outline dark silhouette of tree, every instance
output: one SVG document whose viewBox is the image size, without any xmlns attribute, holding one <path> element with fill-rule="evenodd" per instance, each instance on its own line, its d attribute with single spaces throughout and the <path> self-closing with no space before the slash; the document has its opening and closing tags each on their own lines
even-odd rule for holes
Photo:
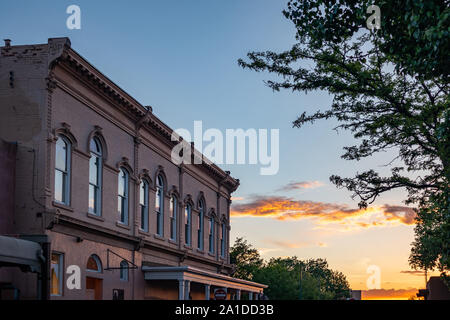
<svg viewBox="0 0 450 320">
<path fill-rule="evenodd" d="M 337 187 L 349 189 L 359 201 L 359 207 L 364 208 L 375 201 L 382 193 L 401 188 L 407 191 L 406 204 L 414 204 L 417 208 L 417 227 L 410 260 L 412 267 L 422 268 L 439 267 L 444 278 L 449 271 L 450 207 L 449 199 L 450 171 L 450 107 L 449 88 L 450 52 L 450 1 L 382 0 L 376 2 L 381 14 L 381 28 L 370 30 L 366 28 L 366 21 L 372 13 L 365 12 L 373 1 L 350 1 L 305 0 L 301 1 L 289 1 L 283 13 L 295 25 L 297 42 L 290 49 L 283 52 L 249 52 L 246 60 L 239 59 L 238 65 L 258 72 L 263 71 L 278 75 L 281 80 L 265 82 L 269 87 L 276 91 L 283 89 L 304 92 L 323 89 L 334 96 L 332 104 L 311 114 L 302 113 L 292 124 L 296 129 L 318 120 L 334 118 L 339 122 L 335 130 L 350 130 L 359 144 L 345 147 L 342 157 L 347 160 L 360 160 L 393 149 L 398 155 L 389 163 L 391 174 L 383 177 L 373 169 L 358 173 L 352 178 L 333 175 L 329 178 Z"/>
<path fill-rule="evenodd" d="M 233 275 L 238 278 L 246 280 L 252 280 L 255 271 L 263 265 L 263 260 L 260 256 L 258 250 L 254 248 L 243 237 L 237 238 L 234 244 L 230 249 L 230 262 L 235 265 L 235 271 Z"/>
</svg>

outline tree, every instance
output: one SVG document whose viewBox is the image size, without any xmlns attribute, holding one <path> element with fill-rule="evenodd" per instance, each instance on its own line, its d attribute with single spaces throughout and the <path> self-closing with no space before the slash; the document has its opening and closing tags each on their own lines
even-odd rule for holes
<svg viewBox="0 0 450 320">
<path fill-rule="evenodd" d="M 450 211 L 444 209 L 449 207 L 448 203 L 450 198 L 448 194 L 438 194 L 429 201 L 427 206 L 422 206 L 418 212 L 417 219 L 418 222 L 415 228 L 415 238 L 409 259 L 410 265 L 416 269 L 432 270 L 436 268 L 441 271 L 441 276 L 448 287 L 450 288 L 450 277 L 445 271 L 450 269 L 450 248 L 449 244 L 450 234 Z"/>
<path fill-rule="evenodd" d="M 337 271 L 329 269 L 326 259 L 312 259 L 304 261 L 300 260 L 296 257 L 278 258 L 273 258 L 266 262 L 260 257 L 259 251 L 252 246 L 248 241 L 241 237 L 236 240 L 230 251 L 230 260 L 235 266 L 234 276 L 243 279 L 253 281 L 269 285 L 265 292 L 270 299 L 281 300 L 292 300 L 299 299 L 301 294 L 301 299 L 343 299 L 349 297 L 349 285 L 345 275 Z"/>
<path fill-rule="evenodd" d="M 236 266 L 234 276 L 246 280 L 252 280 L 255 271 L 260 268 L 263 264 L 263 259 L 261 259 L 260 255 L 257 249 L 253 248 L 243 237 L 237 238 L 234 244 L 230 250 L 230 262 Z"/>
<path fill-rule="evenodd" d="M 384 177 L 374 170 L 356 173 L 355 177 L 349 178 L 333 175 L 329 178 L 337 187 L 350 189 L 353 198 L 359 198 L 359 206 L 364 209 L 383 193 L 400 188 L 407 189 L 406 204 L 416 204 L 418 213 L 416 239 L 413 245 L 411 262 L 413 266 L 434 265 L 439 266 L 444 276 L 448 270 L 448 250 L 450 236 L 435 230 L 448 230 L 450 206 L 448 199 L 450 182 L 450 103 L 449 88 L 450 52 L 450 10 L 449 1 L 389 0 L 376 1 L 381 13 L 381 29 L 366 30 L 367 10 L 373 1 L 342 0 L 338 1 L 320 0 L 291 1 L 283 12 L 286 18 L 292 21 L 296 29 L 296 44 L 290 49 L 280 53 L 272 52 L 249 52 L 247 60 L 239 59 L 238 65 L 258 72 L 265 71 L 282 77 L 279 81 L 266 81 L 267 85 L 275 91 L 283 89 L 305 92 L 323 89 L 334 96 L 331 107 L 309 114 L 303 113 L 293 122 L 293 126 L 298 128 L 318 120 L 334 118 L 338 123 L 336 130 L 349 130 L 358 141 L 357 145 L 345 147 L 342 158 L 357 161 L 388 150 L 396 150 L 397 156 L 389 163 L 391 174 Z M 428 253 L 431 243 L 439 242 L 438 252 Z M 447 201 L 436 201 L 443 198 Z"/>
<path fill-rule="evenodd" d="M 350 288 L 345 276 L 341 273 L 328 268 L 328 263 L 323 259 L 312 259 L 305 261 L 299 260 L 296 256 L 284 258 L 273 258 L 264 264 L 264 266 L 256 270 L 252 280 L 268 285 L 266 293 L 270 299 L 279 300 L 295 300 L 299 299 L 310 300 L 317 300 L 344 299 L 348 297 Z"/>
</svg>

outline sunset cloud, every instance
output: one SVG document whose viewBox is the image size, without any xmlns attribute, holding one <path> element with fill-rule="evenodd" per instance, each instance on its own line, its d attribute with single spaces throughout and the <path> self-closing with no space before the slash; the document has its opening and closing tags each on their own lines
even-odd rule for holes
<svg viewBox="0 0 450 320">
<path fill-rule="evenodd" d="M 278 220 L 295 220 L 307 218 L 313 219 L 320 224 L 329 224 L 336 223 L 342 225 L 352 226 L 356 228 L 364 228 L 403 224 L 408 225 L 414 224 L 415 213 L 412 208 L 400 206 L 382 205 L 384 206 L 374 206 L 364 209 L 351 208 L 346 205 L 334 203 L 330 203 L 302 200 L 297 200 L 292 198 L 281 196 L 254 196 L 248 202 L 240 204 L 233 205 L 231 209 L 232 216 L 237 217 L 243 217 L 248 216 L 272 218 Z"/>
<path fill-rule="evenodd" d="M 424 276 L 424 274 L 425 274 L 423 270 L 422 271 L 420 270 L 404 270 L 400 271 L 400 273 L 407 274 L 415 275 L 420 276 Z"/>
<path fill-rule="evenodd" d="M 418 289 L 382 289 L 362 290 L 362 300 L 406 300 L 413 296 L 416 297 L 416 293 L 418 293 Z"/>
<path fill-rule="evenodd" d="M 311 189 L 320 187 L 324 185 L 322 182 L 318 181 L 303 181 L 299 182 L 291 182 L 284 186 L 278 189 L 277 191 L 290 191 L 294 190 Z"/>
</svg>

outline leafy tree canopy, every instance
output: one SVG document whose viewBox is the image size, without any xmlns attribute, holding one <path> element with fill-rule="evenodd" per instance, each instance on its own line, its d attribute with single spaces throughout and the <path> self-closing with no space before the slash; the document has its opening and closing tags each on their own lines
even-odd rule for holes
<svg viewBox="0 0 450 320">
<path fill-rule="evenodd" d="M 266 81 L 267 85 L 274 90 L 288 89 L 305 93 L 314 90 L 323 90 L 333 95 L 333 103 L 310 114 L 302 113 L 293 123 L 294 128 L 323 119 L 335 119 L 338 123 L 336 130 L 350 130 L 358 143 L 344 148 L 343 158 L 347 160 L 360 160 L 381 152 L 393 150 L 398 154 L 390 163 L 390 175 L 382 176 L 374 170 L 359 172 L 351 178 L 334 175 L 329 178 L 338 187 L 345 187 L 358 198 L 360 207 L 366 207 L 385 192 L 401 188 L 407 191 L 406 204 L 416 204 L 418 208 L 416 235 L 411 260 L 413 266 L 438 266 L 444 273 L 448 268 L 449 241 L 450 129 L 450 103 L 449 88 L 450 52 L 450 6 L 448 0 L 380 0 L 375 3 L 380 9 L 380 29 L 368 30 L 366 22 L 374 12 L 366 13 L 372 1 L 340 0 L 336 1 L 320 0 L 291 1 L 283 12 L 296 28 L 296 43 L 288 50 L 281 52 L 250 52 L 245 60 L 239 58 L 238 65 L 258 72 L 265 71 L 279 76 L 279 80 Z"/>
<path fill-rule="evenodd" d="M 237 238 L 235 244 L 231 249 L 230 253 L 232 257 L 240 257 L 238 258 L 232 258 L 237 267 L 234 276 L 269 285 L 265 292 L 270 299 L 279 300 L 313 299 L 317 300 L 324 299 L 344 299 L 349 297 L 349 285 L 345 275 L 340 272 L 329 269 L 326 259 L 311 259 L 304 261 L 300 260 L 296 257 L 280 258 L 273 258 L 265 262 L 261 259 L 258 250 L 242 238 Z"/>
</svg>

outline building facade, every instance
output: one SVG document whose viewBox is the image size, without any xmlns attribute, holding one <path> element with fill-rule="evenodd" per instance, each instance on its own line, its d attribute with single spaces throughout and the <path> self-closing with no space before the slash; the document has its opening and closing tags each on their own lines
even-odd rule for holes
<svg viewBox="0 0 450 320">
<path fill-rule="evenodd" d="M 177 141 L 171 141 L 172 130 L 152 113 L 152 107 L 142 105 L 120 88 L 72 49 L 68 38 L 50 38 L 46 44 L 12 46 L 9 39 L 1 49 L 0 64 L 0 138 L 9 143 L 14 143 L 16 154 L 14 183 L 7 187 L 14 190 L 14 209 L 0 208 L 0 221 L 6 220 L 2 235 L 46 235 L 50 240 L 49 275 L 49 299 L 211 299 L 218 288 L 225 289 L 228 298 L 239 299 L 242 291 L 251 295 L 263 293 L 264 285 L 233 278 L 229 255 L 230 212 L 231 194 L 239 186 L 239 181 L 208 161 L 196 165 L 174 164 L 171 160 L 171 152 Z M 36 278 L 29 274 L 23 274 L 20 270 L 0 268 L 0 282 L 10 283 L 19 288 L 22 298 L 36 298 Z"/>
</svg>

